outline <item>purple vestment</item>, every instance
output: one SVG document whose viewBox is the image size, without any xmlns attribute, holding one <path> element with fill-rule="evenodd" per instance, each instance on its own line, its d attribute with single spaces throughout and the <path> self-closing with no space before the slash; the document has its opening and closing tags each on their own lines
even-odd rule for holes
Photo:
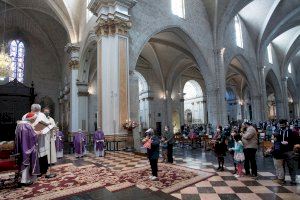
<svg viewBox="0 0 300 200">
<path fill-rule="evenodd" d="M 73 141 L 74 145 L 75 153 L 79 154 L 83 154 L 84 152 L 85 147 L 86 143 L 86 136 L 84 132 L 78 132 L 74 134 Z"/>
<path fill-rule="evenodd" d="M 96 131 L 94 134 L 93 140 L 94 138 L 94 144 L 96 144 L 96 150 L 102 151 L 104 149 L 104 135 L 103 131 L 99 130 L 101 131 Z M 101 141 L 102 139 L 103 141 Z"/>
<path fill-rule="evenodd" d="M 56 147 L 56 151 L 62 151 L 64 147 L 64 136 L 63 132 L 59 131 L 56 133 L 56 138 L 55 143 Z"/>
<path fill-rule="evenodd" d="M 37 138 L 37 136 L 35 132 L 30 124 L 26 122 L 19 122 L 16 128 L 15 133 L 15 139 L 16 153 L 19 153 L 21 157 L 21 168 L 22 172 L 26 167 L 29 167 L 29 174 L 32 175 L 39 175 L 40 173 L 40 169 L 38 157 Z"/>
</svg>

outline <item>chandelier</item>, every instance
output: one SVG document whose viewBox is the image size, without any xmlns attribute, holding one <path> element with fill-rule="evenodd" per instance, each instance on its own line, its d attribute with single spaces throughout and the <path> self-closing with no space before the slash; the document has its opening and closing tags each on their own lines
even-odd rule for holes
<svg viewBox="0 0 300 200">
<path fill-rule="evenodd" d="M 12 61 L 11 57 L 9 55 L 6 51 L 7 48 L 5 43 L 4 41 L 5 31 L 6 13 L 6 2 L 5 4 L 4 16 L 4 20 L 3 43 L 1 44 L 0 51 L 0 80 L 4 80 L 7 77 L 11 76 L 11 72 L 10 65 Z"/>
<path fill-rule="evenodd" d="M 7 54 L 5 50 L 6 48 L 6 46 L 4 42 L 1 46 L 0 53 L 0 80 L 4 80 L 7 77 L 11 76 L 11 72 L 10 65 L 12 61 L 11 57 Z"/>
</svg>

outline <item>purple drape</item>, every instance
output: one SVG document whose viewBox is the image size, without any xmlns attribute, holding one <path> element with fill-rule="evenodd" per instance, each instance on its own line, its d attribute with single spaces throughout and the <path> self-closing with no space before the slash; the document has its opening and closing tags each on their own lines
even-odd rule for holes
<svg viewBox="0 0 300 200">
<path fill-rule="evenodd" d="M 32 127 L 29 123 L 19 123 L 16 128 L 15 133 L 15 137 L 16 153 L 19 153 L 21 157 L 21 170 L 23 170 L 27 167 L 29 166 L 30 168 L 29 173 L 32 175 L 39 175 L 40 173 L 40 168 L 38 158 L 37 136 Z"/>
</svg>

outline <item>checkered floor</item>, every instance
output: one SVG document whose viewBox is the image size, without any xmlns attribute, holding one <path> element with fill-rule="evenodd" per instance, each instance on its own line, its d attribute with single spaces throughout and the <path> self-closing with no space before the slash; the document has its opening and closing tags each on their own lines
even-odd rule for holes
<svg viewBox="0 0 300 200">
<path fill-rule="evenodd" d="M 203 181 L 174 193 L 171 195 L 179 199 L 186 200 L 221 200 L 225 199 L 232 200 L 269 200 L 278 199 L 293 200 L 300 199 L 300 186 L 289 186 L 287 185 L 283 186 L 272 181 L 275 177 L 272 173 L 268 172 L 260 172 L 259 178 L 255 179 L 250 177 L 246 177 L 236 178 L 230 172 L 224 171 L 226 172 L 217 172 L 215 176 L 212 177 L 207 180 Z"/>
<path fill-rule="evenodd" d="M 293 200 L 300 199 L 300 184 L 293 186 L 289 185 L 289 177 L 285 177 L 288 183 L 284 185 L 280 185 L 272 181 L 275 177 L 274 173 L 260 171 L 257 179 L 255 179 L 248 177 L 235 178 L 232 173 L 233 167 L 225 167 L 225 172 L 218 172 L 215 170 L 217 166 L 211 162 L 202 162 L 201 159 L 197 159 L 188 157 L 187 158 L 175 157 L 174 164 L 187 167 L 215 173 L 215 175 L 207 180 L 198 183 L 171 194 L 174 197 L 185 200 L 209 200 L 222 199 L 234 200 L 238 199 L 245 200 L 271 200 L 276 199 Z M 107 152 L 105 157 L 96 157 L 92 154 L 88 154 L 83 158 L 79 159 L 81 164 L 93 163 L 93 164 L 105 166 L 115 171 L 120 171 L 132 169 L 149 165 L 147 157 L 145 157 L 126 152 Z M 79 161 L 72 155 L 66 155 L 66 159 L 75 161 Z M 298 184 L 300 181 L 300 175 L 297 178 Z"/>
</svg>

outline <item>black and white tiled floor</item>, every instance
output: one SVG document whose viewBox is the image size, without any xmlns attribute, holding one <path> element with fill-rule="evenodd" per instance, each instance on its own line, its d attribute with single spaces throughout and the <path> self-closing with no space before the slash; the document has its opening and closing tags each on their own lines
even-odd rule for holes
<svg viewBox="0 0 300 200">
<path fill-rule="evenodd" d="M 115 193 L 110 193 L 109 191 L 97 190 L 70 197 L 68 199 L 123 199 L 127 199 L 131 195 L 140 199 L 159 199 L 208 200 L 213 200 L 217 199 L 226 200 L 278 200 L 276 199 L 293 200 L 300 199 L 300 176 L 297 177 L 298 185 L 292 187 L 289 183 L 289 176 L 286 177 L 287 183 L 283 185 L 277 184 L 271 180 L 275 178 L 273 162 L 271 158 L 264 158 L 258 151 L 257 162 L 259 176 L 255 179 L 248 177 L 235 178 L 232 173 L 233 168 L 232 159 L 229 155 L 225 159 L 225 172 L 220 172 L 216 171 L 216 159 L 213 152 L 196 149 L 195 150 L 187 149 L 175 148 L 174 153 L 174 164 L 191 168 L 215 173 L 215 175 L 206 180 L 200 182 L 182 189 L 171 194 L 160 194 L 156 191 L 146 190 L 141 190 L 135 187 L 122 190 Z M 134 156 L 132 154 L 124 152 L 108 152 L 105 158 L 97 158 L 97 160 L 88 156 L 82 159 L 77 163 L 81 164 L 90 163 L 98 163 L 113 170 L 120 171 L 142 166 L 149 165 L 146 157 Z M 72 156 L 68 155 L 67 158 L 72 159 Z"/>
</svg>

